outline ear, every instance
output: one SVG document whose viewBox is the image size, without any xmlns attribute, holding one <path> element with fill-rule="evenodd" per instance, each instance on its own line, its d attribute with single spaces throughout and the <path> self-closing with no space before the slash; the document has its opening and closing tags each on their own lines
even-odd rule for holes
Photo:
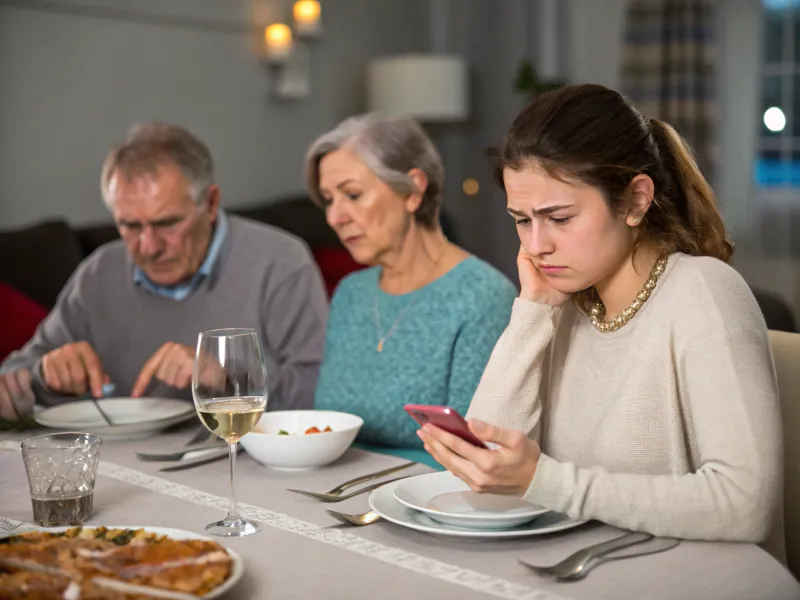
<svg viewBox="0 0 800 600">
<path fill-rule="evenodd" d="M 214 185 L 210 185 L 207 197 L 205 204 L 205 210 L 210 217 L 211 223 L 215 223 L 218 217 L 218 214 L 221 194 L 218 186 Z"/>
<path fill-rule="evenodd" d="M 643 220 L 653 201 L 654 195 L 654 185 L 652 180 L 648 175 L 640 174 L 633 178 L 629 186 L 631 194 L 631 199 L 626 217 L 626 224 L 632 227 L 638 226 Z"/>
<path fill-rule="evenodd" d="M 412 214 L 416 212 L 421 204 L 425 192 L 428 186 L 428 178 L 424 171 L 417 168 L 413 168 L 407 173 L 417 191 L 411 193 L 404 201 L 407 212 Z"/>
</svg>

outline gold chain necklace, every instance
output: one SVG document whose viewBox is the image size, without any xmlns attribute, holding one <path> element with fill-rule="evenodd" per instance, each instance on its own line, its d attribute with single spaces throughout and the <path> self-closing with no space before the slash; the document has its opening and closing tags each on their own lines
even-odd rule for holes
<svg viewBox="0 0 800 600">
<path fill-rule="evenodd" d="M 611 321 L 604 321 L 605 311 L 605 307 L 602 301 L 598 301 L 591 310 L 589 317 L 592 324 L 599 332 L 611 332 L 619 329 L 630 321 L 637 313 L 648 299 L 656 285 L 659 278 L 663 273 L 666 267 L 668 261 L 669 255 L 664 253 L 657 260 L 648 278 L 632 303 Z"/>
</svg>

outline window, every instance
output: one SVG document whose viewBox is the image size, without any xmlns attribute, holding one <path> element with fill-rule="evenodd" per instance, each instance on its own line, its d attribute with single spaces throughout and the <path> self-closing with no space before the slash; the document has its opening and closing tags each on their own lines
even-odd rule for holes
<svg viewBox="0 0 800 600">
<path fill-rule="evenodd" d="M 761 77 L 761 103 L 758 146 L 758 155 L 755 167 L 755 183 L 765 195 L 785 197 L 788 191 L 795 197 L 800 188 L 800 0 L 761 0 L 764 9 L 763 66 Z"/>
</svg>

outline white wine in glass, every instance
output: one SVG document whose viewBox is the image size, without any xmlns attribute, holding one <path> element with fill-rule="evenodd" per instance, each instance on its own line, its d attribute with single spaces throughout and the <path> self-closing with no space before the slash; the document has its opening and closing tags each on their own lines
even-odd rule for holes
<svg viewBox="0 0 800 600">
<path fill-rule="evenodd" d="M 231 491 L 229 512 L 223 520 L 206 525 L 205 530 L 214 536 L 245 536 L 260 530 L 257 524 L 241 518 L 238 513 L 235 476 L 236 443 L 254 428 L 266 408 L 268 392 L 266 368 L 262 348 L 257 332 L 252 329 L 219 329 L 200 333 L 198 340 L 192 380 L 192 392 L 195 406 L 201 421 L 207 429 L 227 442 L 230 450 L 230 475 Z"/>
</svg>

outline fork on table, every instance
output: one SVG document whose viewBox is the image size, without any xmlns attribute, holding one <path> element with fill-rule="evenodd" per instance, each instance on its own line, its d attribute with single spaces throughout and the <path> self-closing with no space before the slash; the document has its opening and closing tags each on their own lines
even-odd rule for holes
<svg viewBox="0 0 800 600">
<path fill-rule="evenodd" d="M 418 464 L 414 462 L 408 462 L 401 465 L 355 478 L 339 485 L 324 493 L 293 489 L 286 490 L 325 502 L 337 502 L 345 500 L 374 489 L 392 481 L 404 478 L 401 477 L 377 483 L 348 494 L 343 493 L 351 488 L 368 482 L 372 480 L 381 478 Z"/>
</svg>

